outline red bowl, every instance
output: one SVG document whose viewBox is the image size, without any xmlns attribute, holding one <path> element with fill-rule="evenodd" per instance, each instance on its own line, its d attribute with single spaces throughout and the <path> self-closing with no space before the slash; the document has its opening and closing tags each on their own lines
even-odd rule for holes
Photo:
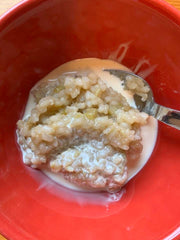
<svg viewBox="0 0 180 240">
<path fill-rule="evenodd" d="M 151 157 L 146 165 L 140 173 L 126 185 L 120 193 L 121 197 L 119 201 L 103 205 L 102 202 L 106 195 L 82 194 L 67 190 L 48 179 L 40 172 L 23 165 L 21 155 L 16 142 L 16 122 L 22 116 L 29 90 L 40 79 L 57 66 L 72 59 L 90 57 L 108 58 L 118 48 L 119 44 L 128 43 L 129 47 L 122 63 L 131 68 L 141 59 L 146 59 L 140 71 L 154 65 L 154 72 L 146 78 L 154 90 L 155 100 L 159 103 L 173 108 L 180 109 L 180 23 L 180 12 L 161 0 L 92 0 L 25 0 L 1 17 L 0 22 L 0 168 L 0 230 L 8 239 L 19 240 L 23 239 L 42 240 L 63 240 L 67 239 L 98 240 L 120 239 L 127 240 L 144 240 L 176 239 L 180 231 L 180 190 L 179 186 L 180 178 L 180 132 L 160 123 L 159 127 L 157 144 Z"/>
</svg>

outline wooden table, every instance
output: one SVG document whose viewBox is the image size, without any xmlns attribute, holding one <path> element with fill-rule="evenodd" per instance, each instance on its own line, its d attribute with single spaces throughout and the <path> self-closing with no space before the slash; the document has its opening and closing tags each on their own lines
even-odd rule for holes
<svg viewBox="0 0 180 240">
<path fill-rule="evenodd" d="M 20 2 L 22 0 L 0 0 L 0 15 L 4 13 L 6 11 L 11 7 L 16 4 Z M 165 0 L 174 6 L 178 9 L 180 10 L 180 0 Z M 4 237 L 0 235 L 0 240 L 7 240 Z"/>
<path fill-rule="evenodd" d="M 180 10 L 180 0 L 167 0 L 167 2 L 168 2 L 178 9 Z"/>
</svg>

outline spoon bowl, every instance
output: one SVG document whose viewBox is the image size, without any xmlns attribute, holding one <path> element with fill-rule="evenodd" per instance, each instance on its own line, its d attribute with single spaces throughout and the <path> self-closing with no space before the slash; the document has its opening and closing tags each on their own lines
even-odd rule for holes
<svg viewBox="0 0 180 240">
<path fill-rule="evenodd" d="M 143 82 L 145 87 L 149 88 L 149 90 L 147 93 L 147 97 L 145 101 L 139 94 L 135 93 L 134 94 L 134 99 L 136 106 L 138 110 L 146 113 L 152 116 L 158 120 L 170 126 L 179 130 L 180 130 L 180 111 L 157 104 L 154 100 L 153 93 L 151 88 L 149 84 L 141 77 L 131 72 L 115 69 L 105 69 L 106 72 L 107 70 L 110 74 L 114 75 L 120 79 L 124 84 L 127 88 L 126 83 L 128 79 L 132 79 L 136 81 L 140 81 Z"/>
</svg>

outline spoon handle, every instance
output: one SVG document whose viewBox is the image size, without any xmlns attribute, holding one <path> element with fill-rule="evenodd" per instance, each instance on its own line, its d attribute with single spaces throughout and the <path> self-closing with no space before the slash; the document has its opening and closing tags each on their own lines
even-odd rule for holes
<svg viewBox="0 0 180 240">
<path fill-rule="evenodd" d="M 176 110 L 166 107 L 163 106 L 156 103 L 155 102 L 151 109 L 149 114 L 151 115 L 160 121 L 177 129 L 180 130 L 180 111 Z"/>
</svg>

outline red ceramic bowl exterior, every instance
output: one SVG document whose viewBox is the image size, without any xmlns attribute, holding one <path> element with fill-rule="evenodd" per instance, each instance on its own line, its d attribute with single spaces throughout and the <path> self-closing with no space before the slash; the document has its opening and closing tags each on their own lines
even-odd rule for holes
<svg viewBox="0 0 180 240">
<path fill-rule="evenodd" d="M 11 10 L 0 19 L 0 157 L 0 230 L 8 239 L 19 240 L 50 240 L 68 240 L 72 239 L 87 240 L 107 240 L 111 239 L 136 240 L 157 240 L 178 238 L 180 218 L 180 191 L 179 187 L 180 177 L 180 132 L 162 124 L 159 124 L 157 144 L 150 159 L 142 171 L 122 189 L 124 193 L 120 200 L 109 205 L 108 207 L 90 203 L 82 204 L 76 194 L 57 185 L 38 172 L 23 165 L 21 155 L 16 142 L 16 122 L 22 116 L 29 90 L 41 78 L 54 68 L 63 63 L 76 58 L 93 57 L 106 58 L 122 43 L 131 41 L 130 47 L 122 64 L 131 67 L 144 57 L 148 58 L 151 65 L 156 65 L 155 70 L 147 79 L 153 89 L 155 98 L 158 103 L 180 110 L 180 13 L 168 4 L 161 0 L 65 0 L 32 0 L 23 2 Z M 82 194 L 84 198 L 89 198 L 88 194 Z"/>
</svg>

